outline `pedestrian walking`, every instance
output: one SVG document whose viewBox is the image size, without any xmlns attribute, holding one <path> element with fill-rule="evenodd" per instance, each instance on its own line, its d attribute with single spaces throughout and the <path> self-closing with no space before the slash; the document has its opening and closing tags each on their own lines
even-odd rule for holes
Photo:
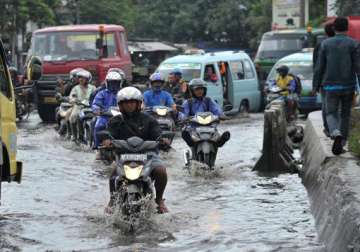
<svg viewBox="0 0 360 252">
<path fill-rule="evenodd" d="M 315 68 L 314 79 L 314 87 L 322 87 L 325 93 L 325 101 L 326 119 L 330 135 L 334 142 L 332 147 L 332 151 L 335 155 L 339 155 L 344 152 L 343 148 L 346 143 L 348 135 L 352 101 L 357 83 L 357 73 L 359 73 L 359 46 L 358 42 L 347 36 L 348 26 L 348 19 L 344 17 L 337 17 L 334 22 L 334 28 L 336 35 L 322 42 L 319 53 L 319 57 Z"/>
</svg>

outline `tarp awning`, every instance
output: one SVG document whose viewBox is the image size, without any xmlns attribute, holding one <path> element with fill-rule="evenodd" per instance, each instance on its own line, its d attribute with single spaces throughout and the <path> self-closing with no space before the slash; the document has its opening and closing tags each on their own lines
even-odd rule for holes
<svg viewBox="0 0 360 252">
<path fill-rule="evenodd" d="M 146 52 L 165 51 L 177 51 L 178 49 L 161 42 L 137 42 L 129 41 L 128 46 L 130 52 Z"/>
</svg>

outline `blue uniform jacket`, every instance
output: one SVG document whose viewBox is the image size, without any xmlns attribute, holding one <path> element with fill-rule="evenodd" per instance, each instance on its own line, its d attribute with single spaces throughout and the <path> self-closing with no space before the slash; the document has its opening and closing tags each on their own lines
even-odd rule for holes
<svg viewBox="0 0 360 252">
<path fill-rule="evenodd" d="M 144 92 L 144 101 L 145 107 L 147 107 L 151 108 L 155 106 L 162 106 L 171 107 L 174 103 L 174 101 L 170 93 L 167 92 L 162 90 L 158 92 L 157 91 L 149 90 Z"/>
<path fill-rule="evenodd" d="M 223 112 L 219 105 L 212 100 L 212 99 L 208 97 L 200 99 L 198 98 L 192 98 L 191 105 L 192 108 L 190 110 L 189 104 L 189 100 L 184 101 L 183 106 L 184 109 L 180 116 L 182 118 L 186 118 L 194 115 L 198 112 L 210 112 L 217 116 L 219 116 L 223 114 Z M 194 114 L 189 114 L 192 112 Z"/>
</svg>

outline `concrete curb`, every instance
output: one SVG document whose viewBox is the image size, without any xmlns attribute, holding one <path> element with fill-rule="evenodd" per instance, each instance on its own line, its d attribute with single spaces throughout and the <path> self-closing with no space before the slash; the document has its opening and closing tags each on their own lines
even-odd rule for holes
<svg viewBox="0 0 360 252">
<path fill-rule="evenodd" d="M 301 152 L 304 161 L 301 173 L 302 180 L 307 190 L 310 200 L 312 213 L 314 217 L 320 239 L 324 242 L 328 251 L 360 251 L 360 171 L 359 160 L 348 152 L 338 157 L 334 156 L 331 151 L 332 141 L 324 135 L 321 116 L 321 112 L 314 112 L 309 115 L 306 125 L 304 141 L 302 145 Z"/>
</svg>

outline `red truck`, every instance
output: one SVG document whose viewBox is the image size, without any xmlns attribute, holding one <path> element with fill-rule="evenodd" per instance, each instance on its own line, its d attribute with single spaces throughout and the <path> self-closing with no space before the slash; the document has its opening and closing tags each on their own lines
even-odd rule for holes
<svg viewBox="0 0 360 252">
<path fill-rule="evenodd" d="M 109 68 L 121 68 L 126 74 L 128 81 L 132 80 L 131 70 L 132 64 L 127 43 L 126 31 L 122 26 L 116 25 L 69 25 L 65 26 L 50 27 L 34 31 L 31 42 L 31 46 L 28 53 L 28 59 L 32 56 L 37 56 L 42 60 L 43 70 L 43 74 L 40 80 L 36 84 L 34 88 L 34 97 L 40 118 L 46 122 L 55 121 L 55 108 L 59 105 L 55 97 L 56 93 L 56 89 L 60 80 L 65 81 L 69 81 L 69 73 L 72 69 L 81 67 L 91 72 L 93 79 L 93 84 L 98 85 L 104 80 L 106 73 Z"/>
</svg>

